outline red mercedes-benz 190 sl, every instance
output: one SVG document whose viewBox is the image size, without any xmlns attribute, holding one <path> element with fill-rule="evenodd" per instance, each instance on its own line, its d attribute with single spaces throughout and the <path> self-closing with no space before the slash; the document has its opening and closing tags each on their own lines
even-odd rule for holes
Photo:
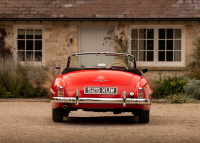
<svg viewBox="0 0 200 143">
<path fill-rule="evenodd" d="M 77 109 L 81 109 L 85 111 L 106 112 L 111 111 L 115 114 L 119 114 L 123 112 L 130 112 L 134 114 L 134 116 L 139 116 L 139 123 L 148 123 L 151 103 L 151 98 L 152 90 L 149 85 L 148 80 L 142 76 L 142 74 L 136 67 L 136 63 L 135 58 L 133 55 L 122 53 L 110 53 L 76 53 L 69 56 L 66 68 L 63 71 L 61 75 L 57 76 L 54 80 L 52 85 L 49 90 L 51 94 L 50 99 L 51 106 L 52 110 L 52 118 L 54 122 L 59 122 L 63 121 L 63 116 L 67 117 L 71 111 L 76 111 Z M 142 69 L 143 74 L 148 71 L 148 69 Z M 60 70 L 60 67 L 56 67 L 55 70 Z"/>
</svg>

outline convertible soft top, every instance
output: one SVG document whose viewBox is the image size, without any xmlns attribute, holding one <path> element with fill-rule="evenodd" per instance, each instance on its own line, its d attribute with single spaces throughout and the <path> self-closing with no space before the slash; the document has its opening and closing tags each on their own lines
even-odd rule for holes
<svg viewBox="0 0 200 143">
<path fill-rule="evenodd" d="M 93 69 L 96 70 L 94 69 L 98 70 L 102 70 L 99 68 L 71 68 L 67 67 L 63 70 L 62 74 L 63 74 L 75 71 L 82 70 L 89 70 Z M 124 71 L 133 73 L 141 76 L 143 74 L 136 68 L 131 68 L 133 69 L 119 70 L 120 71 Z M 111 69 L 103 68 L 103 70 L 117 70 L 115 69 Z"/>
</svg>

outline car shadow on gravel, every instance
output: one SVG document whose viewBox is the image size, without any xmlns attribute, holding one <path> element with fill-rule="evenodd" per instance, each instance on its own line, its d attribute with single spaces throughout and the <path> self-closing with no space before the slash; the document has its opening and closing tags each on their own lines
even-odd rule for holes
<svg viewBox="0 0 200 143">
<path fill-rule="evenodd" d="M 138 122 L 138 117 L 130 116 L 116 116 L 118 117 L 102 116 L 104 117 L 100 116 L 102 117 L 69 117 L 65 118 L 64 116 L 64 120 L 63 123 L 81 125 L 81 124 L 84 125 L 97 125 L 101 124 L 99 125 L 105 124 L 114 125 L 118 125 L 122 124 L 124 125 L 129 124 L 127 125 L 132 124 L 137 124 Z"/>
</svg>

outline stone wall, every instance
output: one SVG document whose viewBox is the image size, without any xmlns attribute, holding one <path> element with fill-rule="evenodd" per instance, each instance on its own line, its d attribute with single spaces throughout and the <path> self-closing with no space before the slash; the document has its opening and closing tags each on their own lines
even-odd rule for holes
<svg viewBox="0 0 200 143">
<path fill-rule="evenodd" d="M 48 22 L 48 26 L 45 26 L 45 65 L 52 68 L 56 66 L 61 66 L 63 69 L 66 65 L 67 59 L 70 54 L 77 52 L 77 26 L 75 26 L 66 22 L 57 22 L 51 23 L 53 22 Z M 72 40 L 74 41 L 70 42 L 70 38 L 74 39 Z"/>
<path fill-rule="evenodd" d="M 10 48 L 12 52 L 13 50 L 13 34 L 14 36 L 13 29 L 13 22 L 0 22 L 0 29 L 5 29 L 7 36 L 5 38 L 5 46 L 6 48 Z"/>
<path fill-rule="evenodd" d="M 53 22 L 43 22 L 41 23 L 37 21 L 33 22 L 30 21 L 29 23 L 25 22 L 21 22 L 17 21 L 18 22 L 9 21 L 11 22 L 3 21 L 5 22 L 0 22 L 0 28 L 5 28 L 7 32 L 7 37 L 5 38 L 7 47 L 11 47 L 12 52 L 13 51 L 15 50 L 14 39 L 14 30 L 13 26 L 16 25 L 43 25 L 44 27 L 45 33 L 44 37 L 45 43 L 45 65 L 46 67 L 50 67 L 51 69 L 56 66 L 62 66 L 62 70 L 66 65 L 68 56 L 73 53 L 77 52 L 78 50 L 78 28 L 79 26 L 90 25 L 98 25 L 96 26 L 103 25 L 114 25 L 116 26 L 120 23 L 116 22 L 94 22 L 96 23 L 90 22 L 57 22 L 59 21 Z M 195 47 L 194 47 L 192 43 L 194 39 L 194 36 L 199 33 L 200 29 L 200 26 L 198 22 L 173 22 L 175 23 L 167 22 L 146 22 L 148 23 L 142 22 L 138 22 L 130 23 L 132 22 L 128 22 L 124 23 L 127 30 L 131 25 L 184 25 L 185 27 L 185 67 L 193 60 L 191 56 L 192 53 Z M 155 79 L 158 77 L 158 72 L 162 72 L 164 76 L 169 76 L 177 74 L 177 75 L 181 73 L 182 75 L 185 68 L 174 68 L 167 67 L 169 68 L 164 68 L 152 67 L 154 68 L 150 68 L 150 72 L 146 73 L 145 76 L 148 77 Z M 70 38 L 74 39 L 72 40 L 74 41 L 70 42 Z"/>
</svg>

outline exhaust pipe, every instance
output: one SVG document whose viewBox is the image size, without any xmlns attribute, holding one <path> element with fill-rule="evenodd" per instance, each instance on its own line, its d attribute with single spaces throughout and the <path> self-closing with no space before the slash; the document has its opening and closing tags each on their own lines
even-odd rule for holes
<svg viewBox="0 0 200 143">
<path fill-rule="evenodd" d="M 67 105 L 65 105 L 64 104 L 63 109 L 67 109 Z"/>
</svg>

